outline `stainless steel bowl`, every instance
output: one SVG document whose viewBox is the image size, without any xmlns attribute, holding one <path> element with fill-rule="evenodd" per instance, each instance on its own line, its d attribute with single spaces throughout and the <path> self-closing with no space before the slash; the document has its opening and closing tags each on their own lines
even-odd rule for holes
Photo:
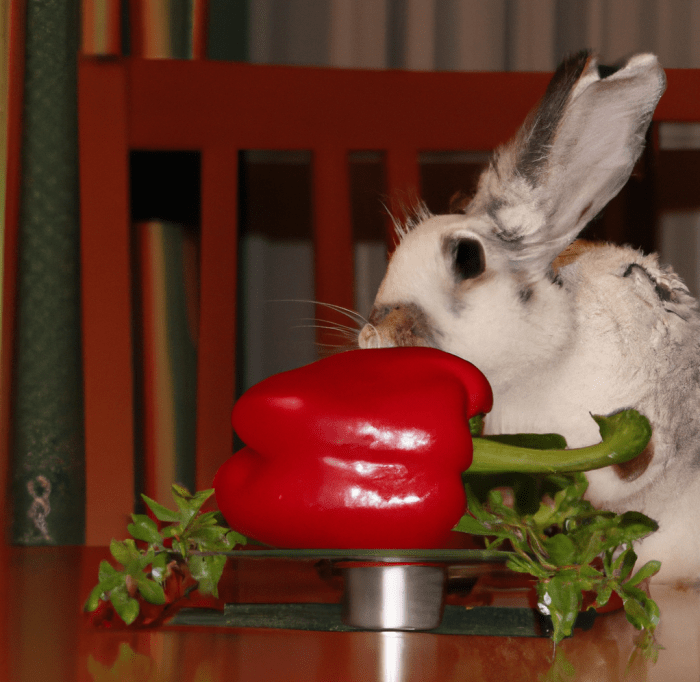
<svg viewBox="0 0 700 682">
<path fill-rule="evenodd" d="M 446 568 L 441 565 L 426 565 L 401 563 L 369 565 L 361 563 L 346 562 L 341 567 L 344 578 L 342 620 L 347 625 L 370 630 L 428 630 L 438 627 L 442 618 L 446 577 Z"/>
</svg>

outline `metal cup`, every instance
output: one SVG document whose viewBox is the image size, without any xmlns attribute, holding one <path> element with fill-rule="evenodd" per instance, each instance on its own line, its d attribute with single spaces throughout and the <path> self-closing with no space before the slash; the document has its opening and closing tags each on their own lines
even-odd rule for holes
<svg viewBox="0 0 700 682">
<path fill-rule="evenodd" d="M 372 564 L 347 562 L 340 567 L 344 576 L 345 585 L 343 598 L 342 619 L 346 625 L 370 630 L 428 630 L 438 627 L 442 618 L 446 577 L 445 567 L 441 565 L 399 564 Z"/>
</svg>

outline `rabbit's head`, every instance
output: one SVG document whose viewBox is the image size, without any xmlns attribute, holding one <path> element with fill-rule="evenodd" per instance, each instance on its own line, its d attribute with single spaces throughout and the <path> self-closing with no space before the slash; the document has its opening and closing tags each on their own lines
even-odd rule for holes
<svg viewBox="0 0 700 682">
<path fill-rule="evenodd" d="M 583 228 L 625 184 L 644 145 L 646 129 L 665 86 L 665 76 L 654 55 L 636 55 L 616 70 L 600 68 L 592 54 L 582 53 L 564 62 L 555 74 L 543 98 L 512 141 L 496 151 L 480 179 L 474 198 L 460 214 L 433 216 L 424 210 L 404 229 L 399 230 L 399 243 L 391 258 L 369 319 L 359 338 L 360 347 L 431 345 L 469 359 L 483 370 L 497 389 L 505 387 L 525 370 L 532 375 L 563 357 L 576 331 L 568 284 L 557 275 L 555 259 L 571 244 Z"/>
</svg>

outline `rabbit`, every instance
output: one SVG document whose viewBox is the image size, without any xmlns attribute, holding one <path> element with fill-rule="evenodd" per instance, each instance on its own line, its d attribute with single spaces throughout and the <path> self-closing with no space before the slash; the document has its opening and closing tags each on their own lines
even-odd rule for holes
<svg viewBox="0 0 700 682">
<path fill-rule="evenodd" d="M 397 226 L 398 240 L 368 319 L 358 336 L 359 348 L 423 345 L 435 347 L 469 360 L 485 373 L 494 391 L 494 409 L 485 417 L 485 433 L 552 432 L 563 434 L 572 448 L 598 443 L 601 437 L 591 414 L 607 415 L 633 407 L 649 418 L 654 432 L 649 447 L 630 463 L 588 472 L 588 498 L 594 505 L 617 511 L 638 510 L 658 521 L 659 529 L 638 546 L 639 565 L 652 558 L 663 561 L 657 582 L 695 582 L 700 576 L 700 317 L 697 304 L 680 278 L 656 258 L 625 246 L 575 241 L 581 231 L 623 187 L 642 151 L 652 114 L 665 88 L 665 75 L 654 54 L 636 54 L 617 68 L 600 67 L 594 54 L 585 51 L 564 61 L 554 75 L 542 100 L 513 139 L 497 150 L 481 176 L 471 202 L 455 215 L 431 215 L 424 206 L 406 225 Z"/>
</svg>

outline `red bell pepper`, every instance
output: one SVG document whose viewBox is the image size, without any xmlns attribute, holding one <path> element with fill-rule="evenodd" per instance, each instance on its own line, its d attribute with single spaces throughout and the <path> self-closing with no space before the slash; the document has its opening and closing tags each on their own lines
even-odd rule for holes
<svg viewBox="0 0 700 682">
<path fill-rule="evenodd" d="M 241 533 L 265 543 L 284 548 L 445 548 L 451 530 L 466 510 L 466 501 L 461 475 L 472 463 L 472 444 L 468 422 L 472 416 L 492 409 L 492 391 L 484 375 L 473 365 L 457 357 L 428 347 L 347 351 L 294 370 L 272 376 L 249 389 L 233 407 L 232 425 L 246 445 L 219 468 L 214 483 L 217 503 L 228 523 Z"/>
</svg>

